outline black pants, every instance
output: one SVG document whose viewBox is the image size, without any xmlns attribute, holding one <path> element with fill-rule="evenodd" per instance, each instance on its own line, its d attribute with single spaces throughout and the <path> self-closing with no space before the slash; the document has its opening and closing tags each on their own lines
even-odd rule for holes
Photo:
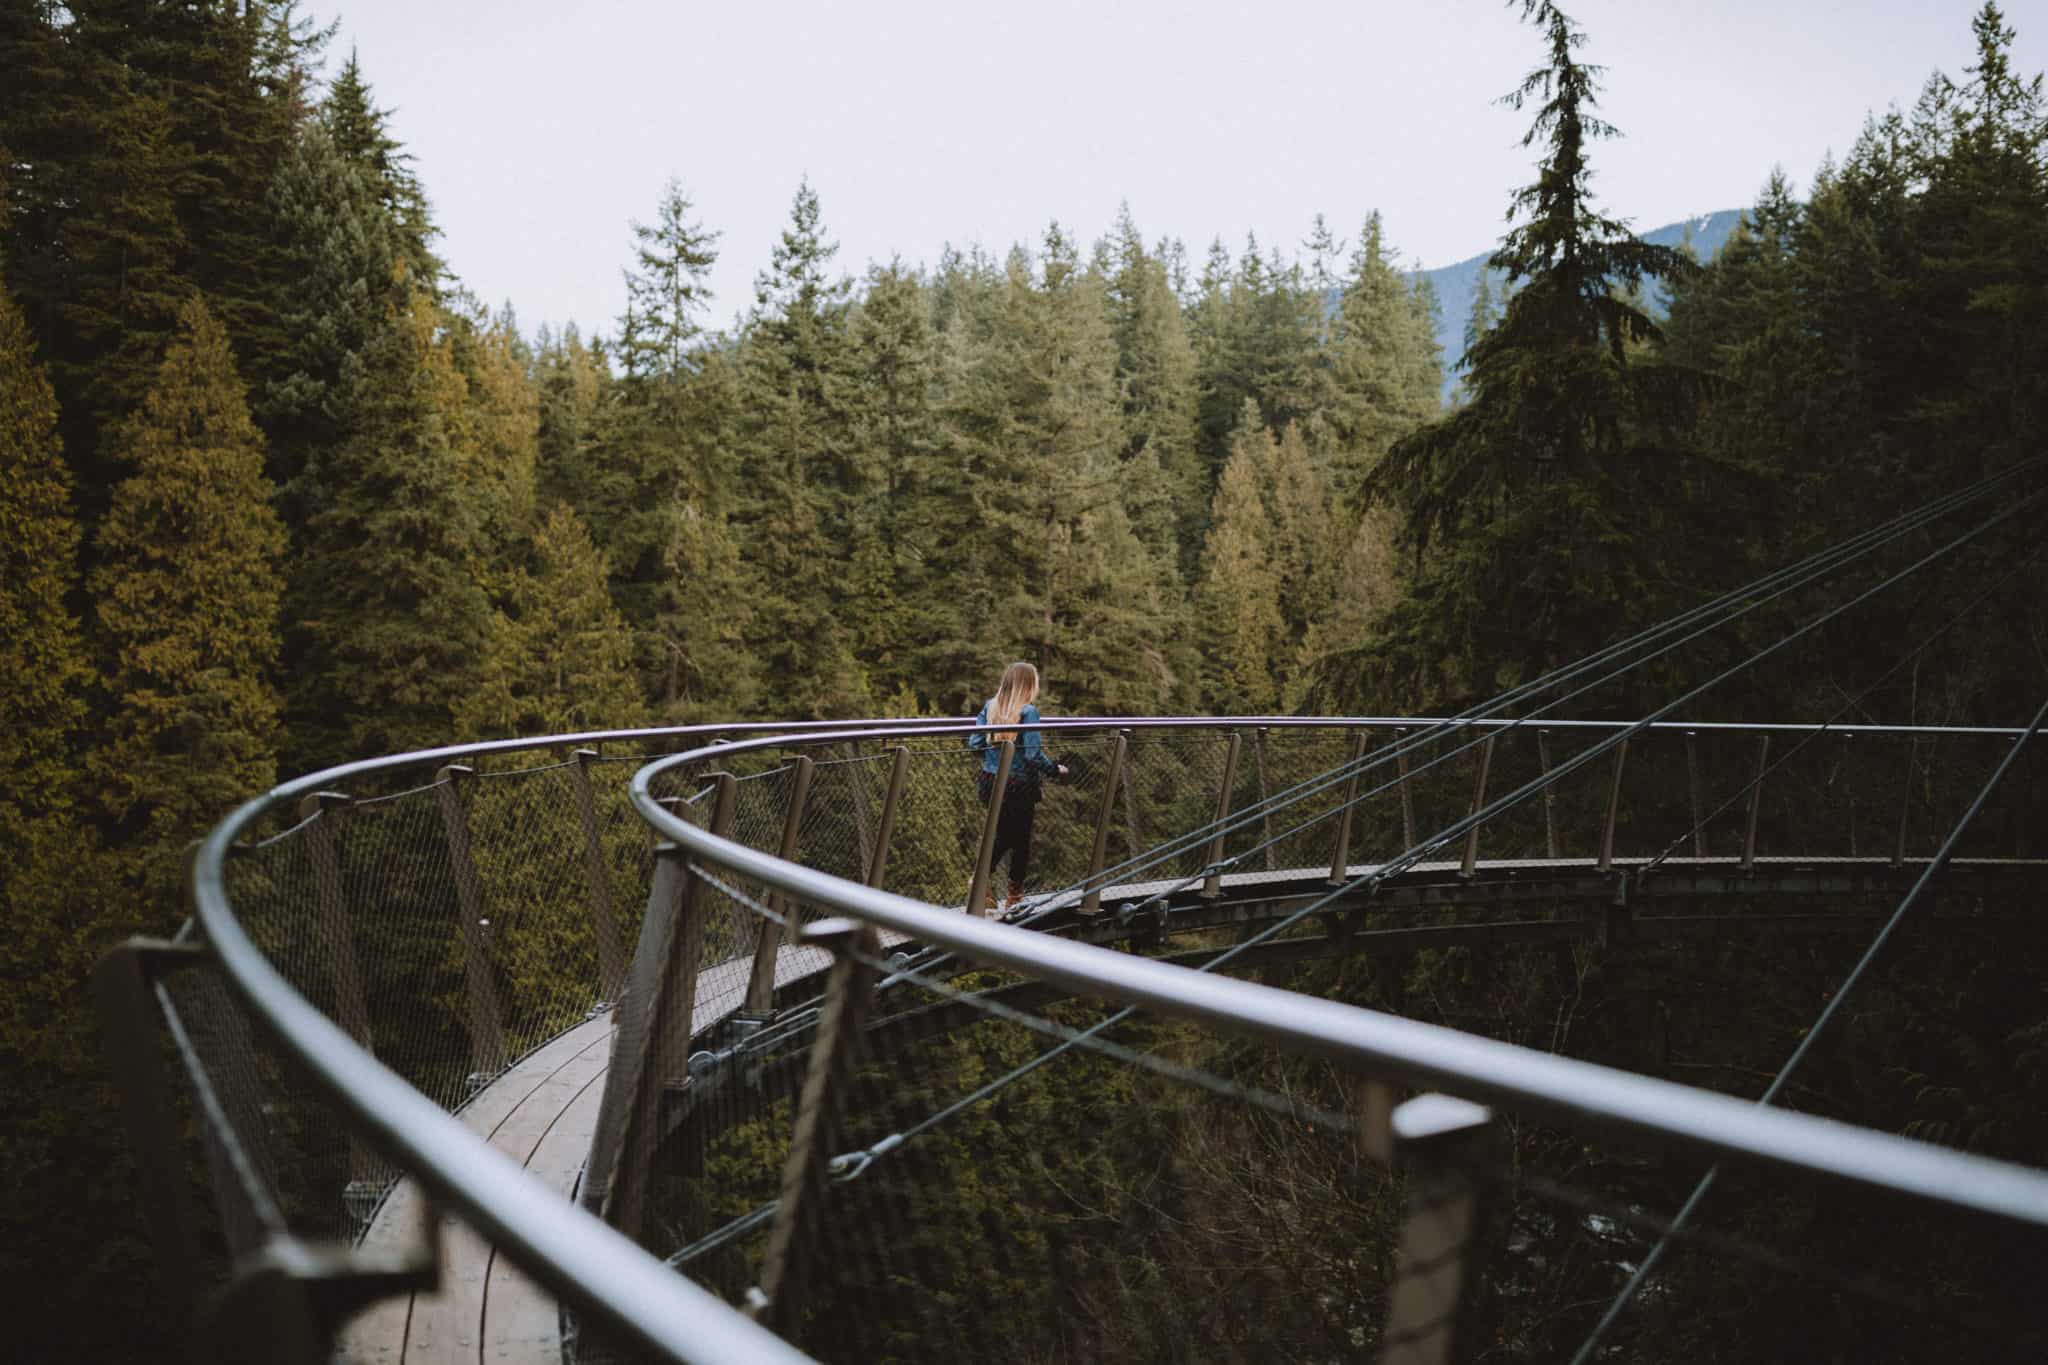
<svg viewBox="0 0 2048 1365">
<path fill-rule="evenodd" d="M 1036 784 L 1013 781 L 1008 784 L 1001 810 L 998 815 L 990 863 L 990 876 L 994 877 L 996 868 L 1007 854 L 1009 858 L 1009 881 L 1022 885 L 1028 878 L 1033 825 L 1039 794 Z M 993 775 L 984 770 L 979 776 L 979 788 L 984 805 L 989 801 L 993 785 Z"/>
</svg>

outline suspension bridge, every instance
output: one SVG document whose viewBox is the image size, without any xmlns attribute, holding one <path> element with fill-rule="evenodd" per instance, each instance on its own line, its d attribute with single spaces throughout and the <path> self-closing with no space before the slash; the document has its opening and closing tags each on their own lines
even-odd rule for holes
<svg viewBox="0 0 2048 1365">
<path fill-rule="evenodd" d="M 96 983 L 166 1282 L 203 1352 L 312 1360 L 799 1360 L 836 1351 L 805 1314 L 871 1264 L 915 1280 L 861 1201 L 925 1147 L 1063 1056 L 1082 1055 L 1344 1140 L 1364 1163 L 1403 1172 L 1407 1203 L 1377 1338 L 1381 1359 L 1455 1360 L 1460 1309 L 1486 1265 L 1487 1148 L 1503 1115 L 1554 1124 L 1602 1145 L 1839 1185 L 1876 1208 L 1939 1209 L 2028 1237 L 2048 1227 L 2048 1173 L 1263 984 L 1302 962 L 1361 963 L 1394 982 L 1419 951 L 1528 945 L 1620 956 L 1672 944 L 1840 937 L 1878 954 L 1901 923 L 1989 925 L 2048 865 L 2037 728 L 1853 724 L 1855 697 L 1834 716 L 1773 724 L 1696 721 L 1712 688 L 2027 506 L 2006 478 L 1919 510 L 1455 717 L 1093 717 L 1043 722 L 1041 740 L 1074 770 L 1039 805 L 1040 895 L 998 920 L 985 917 L 1000 799 L 982 806 L 967 722 L 890 720 L 610 732 L 475 744 L 353 763 L 280 786 L 231 814 L 194 855 L 192 923 L 173 941 L 133 941 L 103 961 Z M 1738 665 L 1629 720 L 1569 719 L 1573 702 L 1645 662 L 1987 503 L 1995 508 L 1929 555 L 1828 603 Z M 1132 1018 L 1252 1041 L 1273 1059 L 1312 1060 L 1336 1079 L 1313 1092 L 1218 1072 L 1127 1036 Z M 1012 1040 L 993 1075 L 955 1076 L 920 1050 L 981 1028 Z M 1708 1191 L 1673 1218 L 1650 1219 L 1656 1242 L 1580 1356 L 1589 1356 Z M 214 1206 L 204 1221 L 184 1202 L 195 1132 Z"/>
</svg>

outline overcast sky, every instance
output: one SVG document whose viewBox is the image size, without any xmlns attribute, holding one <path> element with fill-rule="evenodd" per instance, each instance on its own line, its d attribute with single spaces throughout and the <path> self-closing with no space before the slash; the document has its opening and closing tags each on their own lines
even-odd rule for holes
<svg viewBox="0 0 2048 1365">
<path fill-rule="evenodd" d="M 1121 0 L 984 4 L 953 0 L 855 4 L 601 0 L 347 0 L 330 10 L 315 15 L 340 20 L 329 71 L 352 49 L 430 193 L 451 269 L 488 303 L 512 302 L 529 334 L 543 320 L 607 332 L 623 308 L 630 219 L 651 220 L 664 182 L 675 175 L 721 240 L 710 326 L 726 326 L 746 307 L 801 177 L 810 177 L 847 273 L 892 256 L 929 265 L 947 241 L 1001 252 L 1057 220 L 1086 243 L 1107 231 L 1124 200 L 1147 238 L 1181 236 L 1196 259 L 1218 234 L 1236 251 L 1248 230 L 1293 254 L 1319 211 L 1347 234 L 1376 206 L 1403 257 L 1433 269 L 1492 247 L 1511 191 L 1530 180 L 1533 152 L 1519 146 L 1527 118 L 1493 102 L 1542 57 L 1539 36 L 1502 0 L 1278 0 L 1230 5 Z M 1601 206 L 1646 230 L 1690 215 L 1749 204 L 1774 163 L 1803 191 L 1824 154 L 1846 152 L 1868 112 L 1909 105 L 1934 69 L 1960 78 L 1973 53 L 1968 0 L 1566 0 L 1589 39 L 1581 57 L 1607 67 L 1600 111 L 1623 135 L 1593 150 Z M 2019 71 L 2048 67 L 2048 0 L 2010 0 Z"/>
</svg>

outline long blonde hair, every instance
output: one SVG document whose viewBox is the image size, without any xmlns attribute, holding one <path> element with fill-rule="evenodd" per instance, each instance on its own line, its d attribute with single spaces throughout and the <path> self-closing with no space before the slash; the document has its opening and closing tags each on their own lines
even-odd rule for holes
<svg viewBox="0 0 2048 1365">
<path fill-rule="evenodd" d="M 986 705 L 987 725 L 996 732 L 991 736 L 997 742 L 1013 740 L 1018 736 L 1015 727 L 1025 706 L 1034 700 L 1039 688 L 1039 677 L 1035 666 L 1029 662 L 1019 661 L 1011 664 L 1003 674 L 996 692 Z"/>
</svg>

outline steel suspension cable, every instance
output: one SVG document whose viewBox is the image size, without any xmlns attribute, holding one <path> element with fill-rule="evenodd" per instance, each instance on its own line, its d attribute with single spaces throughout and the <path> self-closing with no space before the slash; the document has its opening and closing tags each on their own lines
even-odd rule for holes
<svg viewBox="0 0 2048 1365">
<path fill-rule="evenodd" d="M 2044 494 L 2036 493 L 1958 536 L 1846 602 L 1828 610 L 1607 739 L 1597 743 L 1511 793 L 1466 816 L 1384 864 L 1332 890 L 1222 952 L 1193 971 L 1211 972 L 1321 911 L 1339 899 L 1392 877 L 1464 832 L 1544 790 L 1547 786 L 1590 762 L 1665 715 L 1760 662 L 1971 541 L 1988 530 L 2039 502 Z M 1126 1006 L 1069 1040 L 1021 1064 L 916 1126 L 922 1132 L 1004 1089 L 1060 1055 L 1137 1013 L 1137 1006 Z"/>
<path fill-rule="evenodd" d="M 1829 715 L 1826 719 L 1724 799 L 1718 806 L 1684 830 L 1638 870 L 1638 878 L 1650 876 L 1690 839 L 1758 787 L 1769 776 L 1794 759 L 1902 669 L 1913 662 L 1973 610 L 1994 595 L 2022 571 L 2033 566 L 2048 545 L 2042 545 L 2029 552 L 1981 593 L 1955 612 L 1882 673 Z"/>
<path fill-rule="evenodd" d="M 1474 812 L 1361 877 L 1353 879 L 1193 969 L 1205 972 L 1215 970 L 1322 910 L 1336 900 L 1364 888 L 1370 888 L 1421 860 L 1424 856 L 1494 816 L 1534 796 L 1674 710 L 1905 579 L 2038 501 L 2043 495 L 2036 493 L 1958 536 L 1846 602 L 1813 619 L 1655 711 L 1602 742 L 1595 743 L 1562 764 L 1503 797 Z M 927 1132 L 1005 1089 L 1073 1048 L 1092 1042 L 1096 1037 L 1139 1011 L 1129 1005 L 947 1105 L 905 1131 L 883 1139 L 871 1152 L 875 1155 L 898 1150 L 908 1138 Z M 1829 561 L 1815 570 L 1786 584 L 1784 574 L 1766 576 L 1785 584 L 1761 600 L 1767 601 L 1881 545 L 1955 507 L 1960 507 L 1998 486 L 2025 465 L 1985 481 L 1966 498 L 1962 494 L 1941 500 L 1942 512 L 1898 519 L 1911 525 L 1873 539 L 1878 533 L 1866 533 L 1843 545 L 1859 541 L 1870 542 L 1865 549 L 1836 556 L 1827 551 L 1807 562 Z M 1544 686 L 1554 686 L 1558 677 L 1566 681 L 1596 666 L 1597 662 L 1623 653 L 1638 641 L 1654 641 L 1674 628 L 1671 622 L 1642 632 L 1620 646 L 1608 648 L 1486 704 L 1486 709 L 1497 709 Z M 1560 701 L 1599 685 L 1725 623 L 1716 620 L 1643 657 L 1625 664 L 1613 675 L 1586 684 Z M 1688 624 L 1710 614 L 1710 608 L 1736 602 L 1754 592 L 1754 585 L 1672 619 Z M 1432 728 L 1437 734 L 1469 718 L 1462 717 Z M 1753 602 L 1742 611 L 1751 610 L 1762 602 Z M 759 1216 L 758 1209 L 749 1219 Z"/>
<path fill-rule="evenodd" d="M 1855 536 L 1606 647 L 1365 756 L 1305 781 L 1219 820 L 1213 820 L 1052 894 L 1045 900 L 1115 884 L 1112 879 L 1148 870 L 1228 833 L 1421 748 L 1448 733 L 1457 733 L 1522 701 L 1573 680 L 1635 649 L 1656 649 L 1552 701 L 1505 727 L 1510 730 L 1760 607 L 1985 496 L 2043 462 L 2037 458 L 2016 465 Z M 1373 789 L 1216 866 L 1226 867 L 1388 790 L 1390 784 Z M 1451 749 L 1424 764 L 1418 774 L 1454 758 L 1483 741 L 1483 736 Z M 1205 867 L 1181 883 L 1182 888 L 1215 869 Z M 1691 631 L 1697 620 L 1718 615 L 1714 624 Z M 1689 630 L 1675 641 L 1668 637 Z"/>
<path fill-rule="evenodd" d="M 1960 817 L 1932 859 L 1829 1000 L 1756 1104 L 1771 1106 L 1867 972 L 1934 878 L 1945 868 L 1961 838 L 2027 744 L 2037 736 L 2048 717 L 2048 699 L 2044 701 L 2023 734 L 2017 738 Z M 1573 1358 L 1572 1365 L 1586 1365 L 1602 1339 L 1663 1258 L 1673 1235 L 1684 1228 L 1717 1180 L 1721 1167 L 1718 1163 L 1707 1171 L 1672 1221 L 1671 1227 L 1638 1265 Z"/>
<path fill-rule="evenodd" d="M 1445 734 L 1462 731 L 1519 701 L 1570 681 L 1635 648 L 1659 647 L 1550 701 L 1528 714 L 1443 751 L 1400 780 L 1379 785 L 1230 857 L 1200 869 L 1139 903 L 1141 908 L 1156 904 L 1213 872 L 1227 868 L 1462 755 L 1487 739 L 1516 728 L 1843 566 L 1940 517 L 1986 495 L 2038 461 L 2028 461 L 1857 536 L 1590 655 L 1383 748 L 1183 834 L 1039 900 L 1044 902 L 1114 884 L 1112 879 L 1155 868 L 1215 838 L 1225 835 L 1432 743 Z M 1667 637 L 1717 613 L 1720 618 L 1672 640 Z"/>
</svg>

